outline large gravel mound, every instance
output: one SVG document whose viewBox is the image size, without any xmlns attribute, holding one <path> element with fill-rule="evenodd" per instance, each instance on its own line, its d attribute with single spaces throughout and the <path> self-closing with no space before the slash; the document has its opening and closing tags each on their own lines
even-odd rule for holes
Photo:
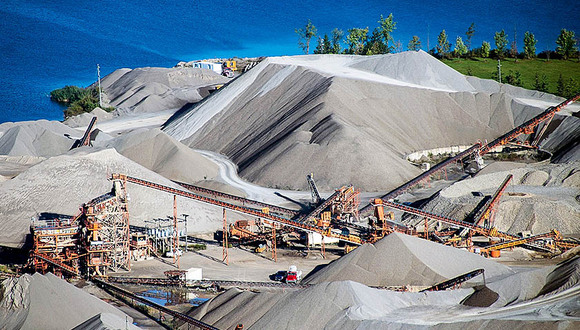
<svg viewBox="0 0 580 330">
<path fill-rule="evenodd" d="M 99 313 L 107 313 L 132 323 L 132 318 L 110 305 L 70 284 L 50 273 L 45 276 L 37 273 L 33 275 L 23 275 L 18 278 L 7 278 L 2 284 L 4 292 L 0 306 L 0 328 L 5 329 L 70 329 Z"/>
<path fill-rule="evenodd" d="M 565 234 L 580 233 L 580 204 L 578 200 L 580 192 L 580 160 L 564 164 L 542 164 L 530 165 L 509 163 L 505 165 L 494 163 L 485 168 L 475 177 L 458 182 L 443 190 L 432 200 L 422 208 L 428 211 L 461 220 L 470 221 L 476 207 L 483 205 L 485 197 L 493 195 L 508 174 L 513 174 L 513 179 L 502 196 L 497 210 L 494 217 L 494 226 L 500 230 L 515 234 L 524 231 L 530 231 L 535 234 L 546 233 L 555 228 Z M 421 226 L 424 220 L 409 216 L 405 221 L 411 225 Z"/>
<path fill-rule="evenodd" d="M 486 278 L 490 279 L 494 277 L 513 273 L 509 268 L 498 263 L 469 252 L 396 232 L 373 244 L 365 244 L 343 257 L 334 261 L 325 267 L 306 277 L 303 282 L 314 284 L 318 283 L 349 280 L 372 286 L 402 286 L 406 285 L 419 286 L 430 286 L 480 268 L 485 269 Z"/>
<path fill-rule="evenodd" d="M 74 142 L 74 138 L 80 138 L 82 133 L 56 121 L 39 120 L 37 121 L 18 122 L 16 123 L 9 122 L 0 124 L 0 155 L 21 156 L 30 156 L 49 157 L 64 154 L 70 149 Z"/>
<path fill-rule="evenodd" d="M 238 165 L 241 177 L 264 186 L 307 190 L 306 182 L 300 178 L 315 171 L 320 189 L 329 190 L 345 184 L 352 184 L 366 191 L 390 190 L 420 173 L 418 169 L 405 160 L 406 155 L 415 151 L 455 145 L 470 145 L 480 139 L 493 139 L 544 110 L 547 104 L 557 104 L 562 100 L 546 94 L 514 88 L 505 88 L 495 82 L 487 82 L 474 86 L 473 79 L 468 79 L 423 52 L 407 52 L 399 54 L 370 57 L 327 55 L 269 58 L 203 102 L 184 111 L 165 124 L 164 132 L 193 148 L 213 151 L 226 155 Z"/>
<path fill-rule="evenodd" d="M 113 147 L 122 155 L 151 170 L 160 174 L 169 179 L 182 182 L 191 183 L 207 179 L 212 179 L 216 177 L 218 173 L 217 165 L 193 150 L 182 144 L 158 129 L 139 129 L 116 138 L 108 143 L 108 147 Z"/>
<path fill-rule="evenodd" d="M 580 324 L 577 314 L 577 298 L 573 294 L 578 292 L 578 287 L 570 288 L 566 294 L 558 297 L 550 297 L 543 301 L 529 301 L 533 296 L 528 296 L 528 301 L 516 306 L 504 306 L 517 303 L 528 294 L 536 290 L 537 283 L 528 283 L 524 280 L 535 280 L 539 283 L 545 280 L 546 270 L 528 272 L 517 280 L 513 275 L 493 286 L 493 290 L 510 290 L 489 309 L 473 308 L 459 305 L 461 301 L 472 293 L 474 289 L 463 289 L 425 293 L 397 292 L 370 288 L 359 283 L 348 281 L 320 283 L 305 289 L 288 292 L 251 292 L 231 289 L 210 300 L 192 312 L 191 316 L 213 325 L 221 329 L 234 329 L 236 325 L 243 324 L 245 329 L 373 329 L 381 328 L 410 329 L 440 328 L 445 329 L 475 329 L 504 328 L 527 329 L 533 327 L 555 329 L 560 327 L 572 329 Z M 501 300 L 502 305 L 496 305 Z M 511 301 L 504 300 L 511 297 Z"/>
<path fill-rule="evenodd" d="M 123 114 L 128 112 L 135 113 L 153 112 L 172 109 L 178 109 L 186 104 L 198 102 L 207 95 L 207 87 L 228 82 L 228 79 L 210 70 L 197 68 L 155 68 L 147 67 L 130 70 L 126 69 L 119 69 L 102 79 L 102 87 L 111 105 L 117 107 L 116 114 Z"/>
<path fill-rule="evenodd" d="M 30 168 L 13 179 L 0 184 L 0 241 L 3 246 L 20 247 L 29 233 L 30 219 L 38 213 L 45 212 L 72 215 L 77 213 L 80 205 L 110 191 L 113 186 L 109 180 L 112 173 L 122 173 L 176 188 L 181 188 L 167 179 L 120 155 L 113 148 L 90 153 L 88 149 L 74 153 L 51 158 Z M 130 224 L 144 226 L 149 219 L 164 218 L 173 214 L 173 195 L 133 184 L 128 184 Z M 221 227 L 221 210 L 212 206 L 183 198 L 177 198 L 178 214 L 185 213 L 190 215 L 188 228 L 189 232 L 207 233 Z"/>
</svg>

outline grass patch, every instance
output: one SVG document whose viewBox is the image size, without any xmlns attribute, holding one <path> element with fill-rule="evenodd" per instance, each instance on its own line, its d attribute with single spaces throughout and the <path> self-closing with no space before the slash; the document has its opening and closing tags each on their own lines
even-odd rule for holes
<svg viewBox="0 0 580 330">
<path fill-rule="evenodd" d="M 519 59 L 507 58 L 501 61 L 502 76 L 504 77 L 511 72 L 519 72 L 521 76 L 522 87 L 528 89 L 535 89 L 535 81 L 536 73 L 539 77 L 546 76 L 547 88 L 549 93 L 557 95 L 557 84 L 560 74 L 566 83 L 571 78 L 577 81 L 580 76 L 580 63 L 577 59 L 561 60 L 531 59 Z M 497 74 L 497 60 L 486 58 L 475 58 L 471 59 L 446 59 L 441 61 L 463 74 L 477 77 L 485 79 L 493 79 Z M 505 82 L 503 78 L 501 82 Z"/>
</svg>

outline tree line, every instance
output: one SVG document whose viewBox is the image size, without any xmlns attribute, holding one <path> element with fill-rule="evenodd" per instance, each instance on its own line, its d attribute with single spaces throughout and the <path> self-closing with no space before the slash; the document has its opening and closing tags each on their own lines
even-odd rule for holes
<svg viewBox="0 0 580 330">
<path fill-rule="evenodd" d="M 548 59 L 563 59 L 580 58 L 580 53 L 577 47 L 578 41 L 574 32 L 562 28 L 555 42 L 556 46 L 555 51 L 549 50 L 543 51 L 538 54 L 536 46 L 538 41 L 530 30 L 524 33 L 522 53 L 518 49 L 516 30 L 510 43 L 508 34 L 503 30 L 495 32 L 493 38 L 494 50 L 490 41 L 483 41 L 481 45 L 473 47 L 472 39 L 476 32 L 476 24 L 472 22 L 467 29 L 464 36 L 456 36 L 454 45 L 450 42 L 450 38 L 444 29 L 439 33 L 434 47 L 426 51 L 439 59 L 472 58 L 495 59 L 502 60 L 506 58 L 519 59 L 533 59 L 537 57 Z M 309 19 L 304 26 L 295 30 L 299 38 L 298 44 L 305 54 L 309 54 L 312 47 L 312 41 L 317 41 L 313 54 L 337 54 L 374 55 L 401 52 L 405 50 L 400 40 L 395 41 L 393 34 L 397 25 L 392 13 L 385 17 L 381 15 L 377 26 L 371 30 L 367 27 L 363 28 L 352 28 L 345 31 L 335 28 L 329 34 L 320 35 L 314 25 Z M 574 78 L 564 79 L 561 74 L 556 84 L 557 94 L 567 98 L 578 92 L 579 84 Z M 498 71 L 494 71 L 491 79 L 517 86 L 523 86 L 520 71 L 502 73 L 500 78 Z M 536 90 L 548 92 L 548 84 L 546 75 L 536 73 L 533 86 Z M 417 51 L 423 48 L 422 40 L 415 34 L 407 43 L 406 50 Z M 472 75 L 468 70 L 467 74 Z"/>
<path fill-rule="evenodd" d="M 305 26 L 294 30 L 299 37 L 298 44 L 305 54 L 310 54 L 313 39 L 317 42 L 313 54 L 342 54 L 369 55 L 384 54 L 403 51 L 404 47 L 400 40 L 395 41 L 392 34 L 397 25 L 391 12 L 386 18 L 381 15 L 376 27 L 371 31 L 369 27 L 348 29 L 346 33 L 342 30 L 337 28 L 333 29 L 330 34 L 319 35 L 317 29 L 309 18 Z M 519 52 L 515 33 L 513 40 L 509 41 L 507 33 L 503 30 L 496 32 L 492 38 L 496 49 L 491 49 L 491 42 L 485 41 L 478 47 L 472 47 L 472 38 L 477 30 L 474 22 L 465 31 L 465 39 L 461 36 L 455 37 L 455 45 L 453 46 L 445 30 L 438 33 L 436 46 L 428 50 L 429 53 L 439 58 L 447 59 L 476 57 L 502 59 L 507 57 L 531 59 L 537 57 L 536 50 L 537 40 L 532 32 L 528 31 L 524 32 L 524 41 L 523 52 Z M 555 42 L 557 46 L 555 51 L 545 51 L 540 53 L 539 57 L 568 59 L 580 56 L 576 46 L 578 42 L 573 31 L 562 29 Z M 406 50 L 415 51 L 422 49 L 423 45 L 419 37 L 414 35 L 407 44 Z M 343 43 L 346 47 L 342 47 Z"/>
</svg>

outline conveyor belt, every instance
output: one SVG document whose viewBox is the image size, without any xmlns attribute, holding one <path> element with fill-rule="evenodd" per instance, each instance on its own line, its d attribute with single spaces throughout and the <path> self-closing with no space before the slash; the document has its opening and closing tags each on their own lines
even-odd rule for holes
<svg viewBox="0 0 580 330">
<path fill-rule="evenodd" d="M 285 218 L 275 214 L 264 213 L 260 210 L 225 202 L 185 191 L 158 184 L 144 180 L 119 174 L 113 174 L 113 178 L 122 180 L 147 187 L 188 198 L 247 214 L 278 223 L 287 226 L 306 231 L 318 233 L 326 237 L 332 237 L 358 245 L 362 245 L 365 241 L 358 237 L 342 235 L 331 231 L 331 230 L 304 223 L 294 220 Z"/>
<path fill-rule="evenodd" d="M 445 167 L 455 161 L 464 159 L 472 154 L 477 152 L 481 156 L 487 153 L 497 146 L 504 145 L 522 134 L 530 134 L 532 129 L 542 122 L 551 118 L 559 111 L 570 104 L 580 99 L 580 93 L 561 103 L 554 107 L 550 107 L 542 113 L 513 129 L 489 143 L 485 145 L 477 143 L 468 149 L 434 166 L 429 170 L 382 196 L 381 199 L 386 200 L 393 199 L 401 194 L 406 190 L 414 186 Z M 360 215 L 368 215 L 372 210 L 372 205 L 368 204 L 359 211 Z"/>
<path fill-rule="evenodd" d="M 286 214 L 294 216 L 300 213 L 297 211 L 281 207 L 274 205 L 261 202 L 225 193 L 220 192 L 213 190 L 177 181 L 172 181 L 193 192 L 203 193 L 211 195 L 215 197 L 237 201 L 242 203 L 242 206 L 252 205 L 256 206 L 260 208 L 268 208 L 270 212 L 274 212 L 282 214 Z"/>
<path fill-rule="evenodd" d="M 494 228 L 487 228 L 470 223 L 431 213 L 426 211 L 401 204 L 396 203 L 387 201 L 384 201 L 384 206 L 389 207 L 420 216 L 454 225 L 472 230 L 487 236 L 491 236 L 514 240 L 522 238 L 520 237 L 503 232 L 499 231 Z"/>
<path fill-rule="evenodd" d="M 393 199 L 432 175 L 441 170 L 452 163 L 457 161 L 461 161 L 472 154 L 477 152 L 482 145 L 481 143 L 476 143 L 476 144 L 453 157 L 451 157 L 444 161 L 439 163 L 434 166 L 429 170 L 422 173 L 416 177 L 407 182 L 384 195 L 380 199 L 386 200 Z M 369 203 L 358 212 L 362 215 L 366 215 L 372 212 L 372 204 Z"/>
<path fill-rule="evenodd" d="M 172 316 L 198 328 L 212 330 L 219 330 L 216 328 L 199 320 L 195 319 L 190 316 L 177 312 L 165 307 L 155 303 L 149 300 L 138 296 L 128 291 L 106 282 L 96 278 L 90 279 L 100 286 L 107 290 L 113 291 L 116 293 L 156 309 L 164 313 Z"/>
</svg>

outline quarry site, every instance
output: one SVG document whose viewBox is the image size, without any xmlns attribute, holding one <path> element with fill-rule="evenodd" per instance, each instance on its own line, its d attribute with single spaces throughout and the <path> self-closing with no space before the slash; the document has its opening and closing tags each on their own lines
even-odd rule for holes
<svg viewBox="0 0 580 330">
<path fill-rule="evenodd" d="M 417 329 L 421 328 L 484 329 L 579 329 L 580 325 L 580 115 L 579 94 L 569 99 L 461 74 L 421 50 L 376 56 L 314 55 L 243 59 L 229 78 L 196 63 L 180 63 L 173 68 L 119 69 L 100 80 L 105 104 L 116 108 L 110 113 L 99 108 L 62 122 L 45 120 L 0 123 L 0 329 Z"/>
</svg>

